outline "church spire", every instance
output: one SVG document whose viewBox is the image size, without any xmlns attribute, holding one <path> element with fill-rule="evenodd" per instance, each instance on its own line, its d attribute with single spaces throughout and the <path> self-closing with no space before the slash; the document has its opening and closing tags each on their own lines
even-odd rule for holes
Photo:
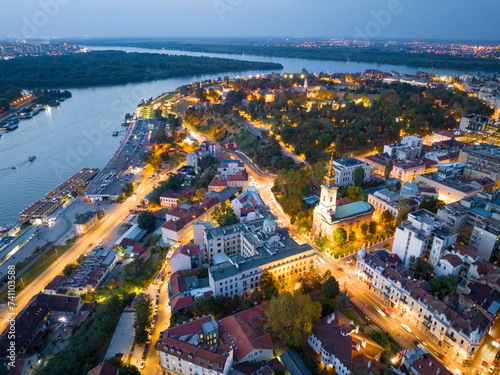
<svg viewBox="0 0 500 375">
<path fill-rule="evenodd" d="M 327 166 L 327 172 L 325 176 L 324 185 L 325 187 L 329 189 L 336 186 L 335 167 L 333 163 L 334 161 L 333 157 L 333 153 L 332 153 L 330 161 L 328 165 Z"/>
</svg>

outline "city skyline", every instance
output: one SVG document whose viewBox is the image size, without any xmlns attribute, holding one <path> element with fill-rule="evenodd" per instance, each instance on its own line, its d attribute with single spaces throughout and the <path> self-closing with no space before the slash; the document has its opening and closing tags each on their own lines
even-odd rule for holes
<svg viewBox="0 0 500 375">
<path fill-rule="evenodd" d="M 447 0 L 439 2 L 402 0 L 385 0 L 348 2 L 319 0 L 307 5 L 298 0 L 288 1 L 281 0 L 270 3 L 258 0 L 251 3 L 240 0 L 216 0 L 209 2 L 194 0 L 179 3 L 148 0 L 140 4 L 129 1 L 110 1 L 105 4 L 92 0 L 84 4 L 65 0 L 42 0 L 37 2 L 23 1 L 1 5 L 0 38 L 20 39 L 35 37 L 236 37 L 302 37 L 339 38 L 373 40 L 382 39 L 482 40 L 494 40 L 498 30 L 494 16 L 500 12 L 500 4 L 491 0 L 484 0 L 481 5 L 463 0 L 454 2 Z M 469 22 L 478 19 L 482 22 Z"/>
</svg>

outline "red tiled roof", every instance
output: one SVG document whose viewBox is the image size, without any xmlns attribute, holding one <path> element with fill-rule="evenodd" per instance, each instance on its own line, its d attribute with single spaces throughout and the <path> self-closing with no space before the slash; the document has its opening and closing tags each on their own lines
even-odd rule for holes
<svg viewBox="0 0 500 375">
<path fill-rule="evenodd" d="M 262 329 L 265 319 L 265 309 L 266 305 L 260 305 L 225 318 L 218 323 L 219 327 L 219 336 L 222 341 L 227 344 L 231 344 L 231 340 L 237 342 L 237 346 L 234 349 L 234 356 L 236 361 L 240 361 L 254 350 L 267 349 L 273 349 L 273 343 L 270 335 L 263 332 Z"/>
<path fill-rule="evenodd" d="M 456 255 L 450 254 L 440 258 L 440 260 L 445 260 L 449 262 L 453 267 L 457 267 L 463 264 L 463 261 Z"/>
<path fill-rule="evenodd" d="M 132 250 L 132 253 L 136 254 L 140 254 L 139 255 L 143 253 L 145 249 L 145 244 L 143 243 L 135 243 Z"/>
<path fill-rule="evenodd" d="M 120 246 L 126 248 L 130 246 L 132 246 L 134 245 L 134 241 L 132 239 L 128 238 L 125 238 L 121 241 Z"/>
<path fill-rule="evenodd" d="M 242 216 L 243 215 L 246 214 L 250 212 L 255 212 L 255 211 L 254 207 L 242 207 L 240 211 Z"/>
<path fill-rule="evenodd" d="M 198 245 L 185 245 L 178 247 L 174 252 L 172 256 L 173 257 L 174 257 L 180 254 L 190 257 L 194 255 L 198 255 L 201 253 L 200 248 Z"/>
<path fill-rule="evenodd" d="M 427 353 L 423 355 L 413 363 L 412 367 L 417 371 L 419 375 L 434 375 L 438 374 L 443 375 L 450 375 L 454 374 L 450 371 L 435 358 Z"/>
<path fill-rule="evenodd" d="M 194 304 L 194 300 L 192 296 L 190 295 L 188 296 L 182 297 L 176 296 L 172 298 L 171 303 L 171 307 L 172 311 L 174 311 L 190 306 Z"/>
<path fill-rule="evenodd" d="M 87 375 L 117 375 L 119 370 L 118 368 L 105 362 L 103 362 L 88 372 Z"/>
</svg>

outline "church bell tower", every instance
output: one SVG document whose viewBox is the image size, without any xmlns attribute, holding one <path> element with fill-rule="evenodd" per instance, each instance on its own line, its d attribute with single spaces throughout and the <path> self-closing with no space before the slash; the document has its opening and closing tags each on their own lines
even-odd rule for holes
<svg viewBox="0 0 500 375">
<path fill-rule="evenodd" d="M 327 172 L 325 176 L 324 182 L 321 186 L 321 195 L 319 204 L 328 212 L 335 213 L 336 209 L 336 203 L 338 187 L 337 188 L 336 183 L 335 170 L 333 162 L 333 154 L 327 168 Z"/>
</svg>

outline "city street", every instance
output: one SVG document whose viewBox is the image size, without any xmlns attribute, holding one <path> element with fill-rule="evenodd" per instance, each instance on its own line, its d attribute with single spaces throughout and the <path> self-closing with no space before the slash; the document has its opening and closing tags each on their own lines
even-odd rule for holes
<svg viewBox="0 0 500 375">
<path fill-rule="evenodd" d="M 87 234 L 77 239 L 74 245 L 59 257 L 58 261 L 54 263 L 37 278 L 26 288 L 17 295 L 15 300 L 16 308 L 15 312 L 18 313 L 33 296 L 43 290 L 46 285 L 56 276 L 62 274 L 63 269 L 67 264 L 75 262 L 78 256 L 86 254 L 92 250 L 99 243 L 106 243 L 105 240 L 109 235 L 129 214 L 130 210 L 135 208 L 142 198 L 153 189 L 164 176 L 160 174 L 152 178 L 143 178 L 140 184 L 136 188 L 135 196 L 130 197 L 123 203 L 110 206 L 105 219 L 101 219 L 95 227 L 90 230 Z M 6 326 L 7 311 L 3 310 L 0 314 L 1 328 L 3 330 Z M 178 170 L 184 163 L 180 164 L 165 171 L 165 175 L 171 172 Z M 89 210 L 97 208 L 99 203 L 90 204 Z M 69 231 L 73 231 L 72 227 Z"/>
</svg>

